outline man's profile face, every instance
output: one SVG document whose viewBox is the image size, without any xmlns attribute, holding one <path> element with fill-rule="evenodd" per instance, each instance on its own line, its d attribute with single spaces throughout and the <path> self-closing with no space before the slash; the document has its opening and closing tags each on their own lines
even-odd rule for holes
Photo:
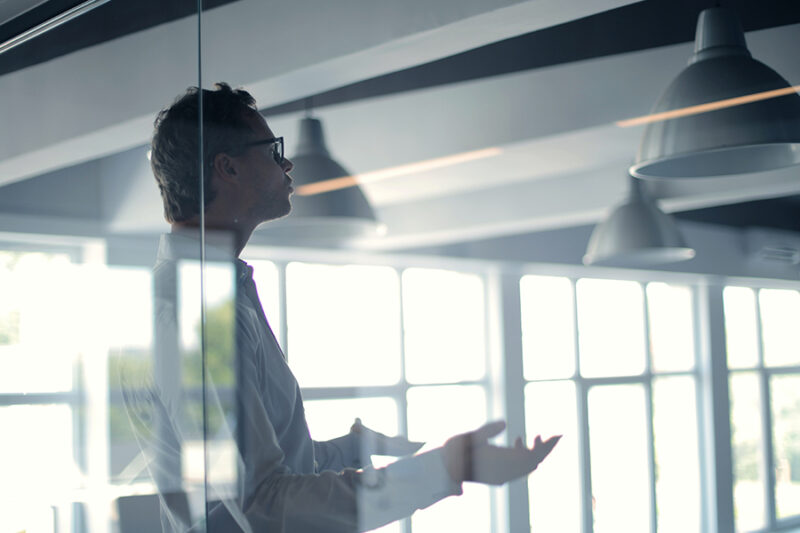
<svg viewBox="0 0 800 533">
<path fill-rule="evenodd" d="M 237 157 L 242 171 L 240 176 L 241 204 L 241 215 L 257 223 L 275 219 L 288 215 L 291 210 L 290 196 L 293 191 L 288 173 L 293 167 L 292 163 L 286 158 L 282 164 L 278 164 L 273 157 L 273 146 L 268 144 L 249 147 Z M 253 141 L 275 137 L 262 116 L 258 112 L 247 113 L 245 118 L 253 132 Z"/>
</svg>

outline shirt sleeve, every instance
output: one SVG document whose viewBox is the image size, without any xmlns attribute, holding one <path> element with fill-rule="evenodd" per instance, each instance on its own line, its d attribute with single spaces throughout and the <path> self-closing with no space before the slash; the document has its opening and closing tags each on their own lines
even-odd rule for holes
<svg viewBox="0 0 800 533">
<path fill-rule="evenodd" d="M 325 471 L 320 474 L 299 475 L 277 470 L 266 478 L 244 510 L 244 514 L 253 531 L 312 533 L 352 533 L 371 530 L 412 514 L 450 495 L 461 494 L 461 488 L 448 478 L 441 455 L 442 449 L 429 452 L 401 460 L 381 469 L 368 468 L 362 471 L 347 469 L 341 472 Z"/>
<path fill-rule="evenodd" d="M 314 441 L 314 452 L 318 472 L 326 470 L 340 471 L 346 468 L 362 468 L 362 463 L 357 435 L 353 433 L 348 434 L 328 441 Z"/>
<path fill-rule="evenodd" d="M 347 469 L 337 472 L 328 470 L 317 473 L 302 474 L 294 472 L 284 464 L 284 454 L 268 411 L 259 376 L 261 362 L 253 348 L 258 344 L 255 338 L 248 338 L 255 330 L 245 327 L 238 331 L 241 368 L 239 388 L 243 410 L 240 422 L 245 424 L 243 448 L 244 484 L 240 510 L 253 532 L 288 533 L 352 533 L 369 530 L 410 515 L 418 509 L 424 508 L 450 495 L 461 494 L 461 486 L 453 483 L 446 471 L 440 449 L 400 460 L 382 469 L 367 468 L 362 471 Z M 323 444 L 323 448 L 330 452 L 330 446 Z"/>
</svg>

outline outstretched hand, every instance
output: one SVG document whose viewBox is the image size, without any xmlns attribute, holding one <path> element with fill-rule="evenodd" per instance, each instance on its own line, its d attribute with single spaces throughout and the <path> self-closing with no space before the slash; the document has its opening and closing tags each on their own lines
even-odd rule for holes
<svg viewBox="0 0 800 533">
<path fill-rule="evenodd" d="M 417 442 L 411 441 L 402 436 L 397 436 L 391 437 L 368 428 L 362 424 L 360 418 L 356 418 L 350 432 L 358 435 L 360 455 L 364 464 L 369 464 L 369 457 L 372 455 L 379 455 L 399 457 L 411 455 L 418 451 L 424 444 L 423 442 Z"/>
<path fill-rule="evenodd" d="M 471 481 L 494 485 L 499 485 L 531 473 L 547 457 L 562 436 L 555 436 L 543 441 L 540 436 L 536 436 L 533 448 L 527 448 L 519 437 L 513 447 L 503 447 L 489 444 L 488 440 L 505 430 L 505 422 L 498 421 L 489 423 L 474 431 L 452 437 L 444 444 L 444 456 L 446 469 L 454 482 Z"/>
</svg>

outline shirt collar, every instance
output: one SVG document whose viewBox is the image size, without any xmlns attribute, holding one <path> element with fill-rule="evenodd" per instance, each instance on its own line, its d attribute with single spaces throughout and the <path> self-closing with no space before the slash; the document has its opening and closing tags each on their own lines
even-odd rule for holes
<svg viewBox="0 0 800 533">
<path fill-rule="evenodd" d="M 189 260 L 200 261 L 201 257 L 200 238 L 200 230 L 183 229 L 161 235 L 157 256 L 157 262 L 168 261 Z M 244 282 L 252 278 L 253 268 L 244 261 L 234 256 L 233 238 L 229 234 L 207 231 L 205 235 L 206 239 L 205 254 L 205 260 L 218 262 L 223 261 L 232 262 L 235 266 L 237 274 L 237 281 Z"/>
</svg>

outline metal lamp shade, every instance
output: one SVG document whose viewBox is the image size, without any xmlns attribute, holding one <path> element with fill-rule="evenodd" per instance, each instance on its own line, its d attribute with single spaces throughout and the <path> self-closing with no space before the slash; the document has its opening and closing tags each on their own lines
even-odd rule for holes
<svg viewBox="0 0 800 533">
<path fill-rule="evenodd" d="M 800 163 L 800 95 L 793 91 L 786 95 L 649 123 L 646 127 L 635 163 L 630 173 L 639 178 L 687 178 L 720 176 L 771 170 Z M 688 65 L 666 90 L 652 109 L 652 113 L 662 113 L 764 92 L 789 88 L 789 83 L 773 70 L 750 56 L 739 22 L 731 11 L 723 8 L 713 8 L 702 11 L 698 20 L 694 54 Z"/>
<path fill-rule="evenodd" d="M 268 224 L 269 233 L 291 239 L 312 240 L 331 240 L 361 237 L 379 234 L 380 227 L 373 210 L 360 187 L 355 185 L 316 194 L 303 195 L 296 193 L 292 198 L 292 211 L 288 217 Z M 303 118 L 300 124 L 297 152 L 290 158 L 294 166 L 290 174 L 296 191 L 302 191 L 303 186 L 314 184 L 337 178 L 349 176 L 349 172 L 332 159 L 325 144 L 321 121 L 313 118 Z"/>
<path fill-rule="evenodd" d="M 696 252 L 686 244 L 674 220 L 658 208 L 654 202 L 642 194 L 638 184 L 633 183 L 630 197 L 625 203 L 615 208 L 607 219 L 596 226 L 592 234 L 583 260 L 584 264 L 627 267 L 643 267 L 692 259 Z"/>
<path fill-rule="evenodd" d="M 293 207 L 291 218 L 350 218 L 361 219 L 375 222 L 375 215 L 364 194 L 360 187 L 352 186 L 328 192 L 306 196 L 294 195 L 292 201 Z M 291 158 L 294 168 L 291 174 L 295 189 L 307 184 L 350 175 L 349 172 L 335 161 L 325 154 L 313 154 L 297 155 Z"/>
</svg>

